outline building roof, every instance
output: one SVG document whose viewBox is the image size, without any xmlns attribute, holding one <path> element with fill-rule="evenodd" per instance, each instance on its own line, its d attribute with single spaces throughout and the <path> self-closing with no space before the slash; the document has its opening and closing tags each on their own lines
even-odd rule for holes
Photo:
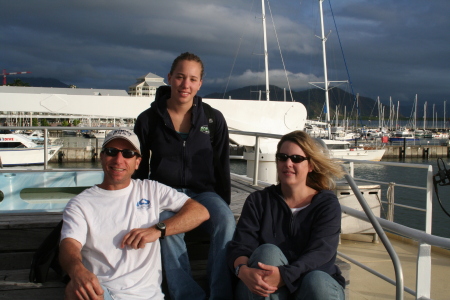
<svg viewBox="0 0 450 300">
<path fill-rule="evenodd" d="M 140 86 L 147 86 L 151 87 L 158 88 L 159 86 L 166 85 L 166 83 L 164 83 L 164 78 L 159 76 L 152 73 L 148 73 L 148 74 L 142 76 L 138 78 L 137 77 L 137 82 L 134 84 L 129 86 L 128 88 L 134 88 Z"/>
<path fill-rule="evenodd" d="M 156 81 L 161 82 L 165 79 L 164 78 L 159 76 L 152 73 L 148 73 L 148 74 L 142 76 L 138 78 L 137 77 L 137 81 Z"/>
<path fill-rule="evenodd" d="M 10 86 L 0 86 L 0 93 L 12 93 L 35 94 L 54 94 L 77 95 L 114 96 L 128 96 L 127 90 L 100 89 L 94 89 L 72 88 L 62 88 L 40 87 L 32 87 Z"/>
</svg>

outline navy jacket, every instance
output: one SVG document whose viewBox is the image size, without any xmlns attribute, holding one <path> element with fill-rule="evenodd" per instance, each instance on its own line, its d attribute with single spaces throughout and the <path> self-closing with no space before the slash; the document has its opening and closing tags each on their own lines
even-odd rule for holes
<svg viewBox="0 0 450 300">
<path fill-rule="evenodd" d="M 313 270 L 320 270 L 329 274 L 345 288 L 345 280 L 335 262 L 341 225 L 341 212 L 340 205 L 336 196 L 332 191 L 323 190 L 314 196 L 310 205 L 293 216 L 292 212 L 281 195 L 281 187 L 273 185 L 261 191 L 255 192 L 249 195 L 244 205 L 233 239 L 229 245 L 227 261 L 230 268 L 234 270 L 233 265 L 235 260 L 241 256 L 250 256 L 258 246 L 269 243 L 279 247 L 288 260 L 289 264 L 279 267 L 281 277 L 292 294 L 300 285 L 302 277 L 307 273 Z"/>
<path fill-rule="evenodd" d="M 187 139 L 183 140 L 180 134 L 176 132 L 167 110 L 167 101 L 170 97 L 170 86 L 161 86 L 157 91 L 154 102 L 152 102 L 150 108 L 141 113 L 137 119 L 134 130 L 139 138 L 141 145 L 142 162 L 133 177 L 141 179 L 149 178 L 175 188 L 188 188 L 198 193 L 208 191 L 215 192 L 229 204 L 230 198 L 229 138 L 227 124 L 222 114 L 217 110 L 213 110 L 215 118 L 215 132 L 213 146 L 211 142 L 208 127 L 208 120 L 201 105 L 202 101 L 201 97 L 195 96 L 192 109 L 191 128 Z M 217 155 L 216 164 L 214 164 L 213 152 Z M 150 170 L 148 164 L 151 150 Z"/>
</svg>

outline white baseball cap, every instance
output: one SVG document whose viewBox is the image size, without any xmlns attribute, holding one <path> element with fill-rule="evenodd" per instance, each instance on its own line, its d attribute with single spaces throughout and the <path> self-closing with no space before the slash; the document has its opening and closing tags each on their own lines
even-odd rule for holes
<svg viewBox="0 0 450 300">
<path fill-rule="evenodd" d="M 111 141 L 114 139 L 120 138 L 126 140 L 131 143 L 131 144 L 140 155 L 140 143 L 138 138 L 136 134 L 132 131 L 128 129 L 117 129 L 108 133 L 105 138 L 102 147 L 103 148 Z"/>
</svg>

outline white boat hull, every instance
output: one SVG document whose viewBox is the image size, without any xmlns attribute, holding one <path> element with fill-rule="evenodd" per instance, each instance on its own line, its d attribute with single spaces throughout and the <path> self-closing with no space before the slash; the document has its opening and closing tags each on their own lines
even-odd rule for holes
<svg viewBox="0 0 450 300">
<path fill-rule="evenodd" d="M 338 159 L 346 159 L 359 160 L 380 161 L 385 153 L 385 149 L 368 150 L 356 149 L 355 150 L 349 149 L 331 149 L 330 152 L 332 157 Z"/>
<path fill-rule="evenodd" d="M 44 164 L 44 146 L 40 146 L 35 148 L 26 148 L 4 149 L 0 149 L 0 156 L 1 162 L 3 166 L 29 165 L 35 165 Z M 47 147 L 48 160 L 50 160 L 58 151 L 63 145 L 52 145 Z"/>
</svg>

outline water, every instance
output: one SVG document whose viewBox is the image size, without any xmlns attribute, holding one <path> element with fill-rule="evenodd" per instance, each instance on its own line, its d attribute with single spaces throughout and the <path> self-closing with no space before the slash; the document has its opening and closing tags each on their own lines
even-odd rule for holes
<svg viewBox="0 0 450 300">
<path fill-rule="evenodd" d="M 404 184 L 426 187 L 426 169 L 415 169 L 376 165 L 363 165 L 355 164 L 355 177 L 386 182 L 394 182 L 398 184 Z M 400 207 L 395 207 L 394 217 L 394 221 L 407 226 L 421 230 L 425 230 L 425 212 L 417 211 Z M 425 208 L 425 191 L 414 189 L 395 186 L 395 203 L 417 207 L 421 208 Z M 442 210 L 437 200 L 435 192 L 433 190 L 433 212 L 432 233 L 439 236 L 450 238 L 450 219 Z M 95 162 L 49 163 L 49 168 L 57 169 L 72 168 L 101 168 L 100 162 Z M 384 159 L 381 161 L 399 162 L 432 165 L 434 174 L 438 171 L 436 159 L 426 159 L 411 158 L 401 161 L 394 159 Z M 450 214 L 450 185 L 445 186 L 438 186 L 438 193 L 444 207 Z M 231 160 L 231 172 L 245 176 L 246 172 L 246 162 L 242 160 Z M 383 201 L 387 201 L 387 184 L 381 184 L 381 196 Z M 380 216 L 386 217 L 387 207 L 384 205 Z M 443 158 L 446 167 L 450 169 L 450 159 Z M 43 166 L 33 166 L 26 169 L 43 169 Z M 11 167 L 10 169 L 23 169 L 23 167 Z"/>
</svg>

